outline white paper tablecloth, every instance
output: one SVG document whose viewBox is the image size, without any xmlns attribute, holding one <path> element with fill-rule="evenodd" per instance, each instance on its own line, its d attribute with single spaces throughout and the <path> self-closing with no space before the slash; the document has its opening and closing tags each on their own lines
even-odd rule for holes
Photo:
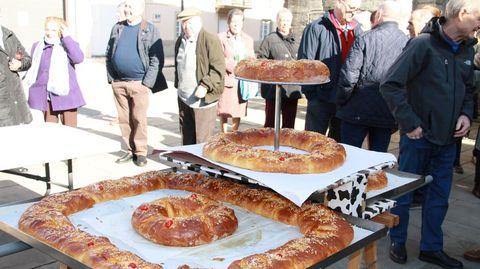
<svg viewBox="0 0 480 269">
<path fill-rule="evenodd" d="M 202 156 L 202 151 L 204 144 L 190 145 L 166 148 L 165 150 L 172 151 L 181 151 L 188 152 L 211 162 L 217 165 L 254 179 L 271 188 L 296 204 L 300 206 L 313 192 L 325 190 L 337 181 L 364 169 L 384 163 L 389 162 L 397 162 L 394 154 L 371 151 L 343 144 L 347 154 L 347 158 L 344 164 L 340 167 L 328 173 L 310 174 L 295 174 L 258 172 L 212 161 Z M 280 150 L 291 151 L 281 146 Z"/>
<path fill-rule="evenodd" d="M 367 192 L 366 191 L 367 196 L 366 199 L 370 199 L 370 198 L 378 196 L 384 193 L 398 188 L 414 181 L 419 180 L 419 177 L 406 177 L 397 175 L 390 173 L 386 173 L 388 180 L 387 186 L 381 189 L 375 190 L 371 190 Z"/>
<path fill-rule="evenodd" d="M 40 123 L 38 124 L 32 124 L 3 127 L 0 128 L 0 170 L 12 169 L 18 167 L 66 160 L 76 158 L 117 151 L 121 149 L 120 142 L 97 135 L 83 130 L 54 123 Z"/>
<path fill-rule="evenodd" d="M 249 212 L 242 208 L 227 203 L 226 206 L 233 208 L 239 223 L 238 229 L 232 235 L 209 244 L 193 247 L 169 247 L 156 244 L 144 238 L 135 232 L 131 225 L 131 216 L 133 212 L 141 203 L 167 196 L 179 196 L 190 195 L 189 192 L 176 190 L 162 189 L 127 198 L 97 204 L 92 208 L 81 211 L 71 215 L 69 217 L 76 227 L 89 233 L 95 235 L 107 236 L 119 249 L 131 251 L 149 262 L 158 263 L 167 268 L 176 268 L 186 263 L 193 268 L 211 268 L 220 269 L 227 268 L 230 263 L 245 256 L 266 251 L 280 246 L 292 239 L 303 237 L 297 227 L 284 224 Z M 21 215 L 32 203 L 4 207 L 0 207 L 0 221 L 18 230 L 18 221 Z M 352 244 L 372 234 L 374 232 L 354 226 L 354 237 Z"/>
</svg>

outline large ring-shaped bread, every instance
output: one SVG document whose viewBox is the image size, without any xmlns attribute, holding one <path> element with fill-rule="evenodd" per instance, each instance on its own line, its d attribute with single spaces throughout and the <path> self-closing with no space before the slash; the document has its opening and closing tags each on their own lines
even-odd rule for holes
<svg viewBox="0 0 480 269">
<path fill-rule="evenodd" d="M 260 149 L 255 149 L 256 146 L 269 145 L 274 145 L 274 128 L 266 128 L 252 129 L 254 128 L 243 131 L 237 131 L 229 133 L 219 133 L 208 140 L 203 149 L 203 155 L 212 160 L 255 171 L 299 174 L 328 172 L 342 165 L 346 158 L 346 152 L 343 146 L 334 140 L 316 132 L 308 131 L 302 131 L 291 129 L 280 129 L 279 143 L 283 146 L 287 146 L 299 149 L 308 152 L 308 154 L 298 154 L 279 151 L 272 151 Z"/>
<path fill-rule="evenodd" d="M 156 243 L 169 246 L 195 246 L 205 244 L 232 234 L 237 228 L 238 222 L 233 209 L 224 206 L 219 202 L 202 195 L 193 194 L 188 197 L 166 197 L 150 202 L 144 203 L 135 210 L 132 216 L 132 225 L 137 232 L 146 238 Z"/>
<path fill-rule="evenodd" d="M 202 194 L 214 199 L 242 207 L 256 214 L 291 225 L 298 226 L 304 237 L 291 240 L 283 245 L 266 252 L 245 257 L 230 264 L 228 268 L 251 268 L 294 269 L 307 268 L 348 246 L 353 238 L 353 228 L 343 217 L 319 204 L 305 204 L 300 208 L 285 198 L 267 189 L 254 188 L 226 180 L 215 179 L 198 174 L 182 174 L 154 171 L 131 177 L 102 181 L 77 190 L 48 196 L 28 208 L 21 216 L 18 225 L 20 230 L 53 247 L 95 269 L 110 268 L 163 268 L 158 264 L 149 263 L 133 253 L 121 250 L 110 242 L 108 238 L 89 234 L 81 230 L 69 221 L 68 215 L 91 207 L 96 203 L 135 195 L 162 188 L 183 190 Z"/>
<path fill-rule="evenodd" d="M 330 81 L 330 73 L 328 67 L 323 62 L 316 60 L 300 59 L 302 60 L 282 60 L 260 59 L 253 59 L 249 58 L 241 61 L 235 66 L 234 73 L 237 78 L 258 81 L 275 83 L 279 82 L 295 84 L 322 84 Z"/>
</svg>

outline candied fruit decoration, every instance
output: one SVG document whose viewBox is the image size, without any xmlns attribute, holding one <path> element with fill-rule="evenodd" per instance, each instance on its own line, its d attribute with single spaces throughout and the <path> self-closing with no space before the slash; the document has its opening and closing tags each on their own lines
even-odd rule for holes
<svg viewBox="0 0 480 269">
<path fill-rule="evenodd" d="M 164 225 L 166 228 L 170 228 L 173 224 L 173 220 L 167 220 Z"/>
</svg>

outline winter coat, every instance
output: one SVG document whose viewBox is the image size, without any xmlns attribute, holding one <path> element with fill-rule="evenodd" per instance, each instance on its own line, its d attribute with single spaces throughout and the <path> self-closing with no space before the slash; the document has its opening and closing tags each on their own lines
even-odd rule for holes
<svg viewBox="0 0 480 269">
<path fill-rule="evenodd" d="M 262 42 L 258 50 L 257 57 L 259 58 L 279 60 L 296 60 L 299 46 L 299 42 L 291 32 L 287 37 L 279 33 L 277 28 L 277 31 L 270 33 Z M 300 90 L 300 86 L 292 85 L 280 85 L 282 92 L 282 98 L 298 99 L 301 97 Z M 275 85 L 269 84 L 261 84 L 261 94 L 264 99 L 275 99 Z M 286 91 L 287 89 L 289 93 L 287 97 Z"/>
<path fill-rule="evenodd" d="M 164 53 L 162 40 L 159 31 L 152 23 L 142 20 L 140 25 L 140 29 L 137 42 L 138 52 L 144 68 L 146 71 L 143 79 L 142 84 L 150 89 L 154 93 L 168 88 L 165 78 L 162 71 L 164 64 Z M 111 81 L 119 79 L 112 62 L 112 59 L 117 47 L 118 41 L 124 28 L 127 24 L 126 20 L 117 23 L 113 26 L 107 47 L 106 56 L 106 63 L 108 84 L 113 82 Z"/>
<path fill-rule="evenodd" d="M 62 96 L 56 95 L 47 91 L 47 87 L 50 75 L 49 70 L 51 62 L 51 58 L 53 49 L 52 45 L 45 44 L 42 54 L 38 70 L 38 74 L 35 82 L 30 86 L 28 102 L 31 108 L 43 111 L 48 111 L 48 101 L 50 100 L 52 107 L 52 111 L 63 111 L 78 108 L 85 105 L 86 103 L 84 99 L 76 76 L 75 65 L 84 61 L 84 55 L 80 48 L 78 43 L 69 36 L 67 36 L 61 39 L 61 42 L 69 61 L 68 69 L 70 89 L 67 96 Z M 38 41 L 32 45 L 31 55 L 33 55 L 36 47 L 38 46 Z"/>
<path fill-rule="evenodd" d="M 392 128 L 396 127 L 395 121 L 385 101 L 381 95 L 379 89 L 381 81 L 387 73 L 388 69 L 407 43 L 408 38 L 398 27 L 398 23 L 394 22 L 384 22 L 357 37 L 350 51 L 347 59 L 341 70 L 338 83 L 337 96 L 336 100 L 337 108 L 337 117 L 343 120 L 354 124 L 380 128 Z"/>
<path fill-rule="evenodd" d="M 462 114 L 472 119 L 473 111 L 473 101 L 472 94 L 474 90 L 473 79 L 473 45 L 477 42 L 475 38 L 462 41 L 457 52 L 453 52 L 451 45 L 447 43 L 442 34 L 440 25 L 445 23 L 446 19 L 442 17 L 432 19 L 419 36 L 410 40 L 404 50 L 392 65 L 388 72 L 388 76 L 381 82 L 380 91 L 398 123 L 402 134 L 410 132 L 419 127 L 423 128 L 423 137 L 435 145 L 447 145 L 455 141 L 453 136 L 458 118 Z"/>
<path fill-rule="evenodd" d="M 21 56 L 21 68 L 17 71 L 25 71 L 29 69 L 31 65 L 31 58 L 13 32 L 4 27 L 0 27 L 0 29 L 3 33 L 3 41 L 4 47 L 0 47 L 0 127 L 30 123 L 32 120 L 32 116 L 29 109 L 22 85 L 22 83 L 18 73 L 10 71 L 9 66 L 9 61 L 14 58 L 18 51 Z"/>
<path fill-rule="evenodd" d="M 225 59 L 226 72 L 224 84 L 224 87 L 232 88 L 233 87 L 237 88 L 238 84 L 238 80 L 235 77 L 233 72 L 236 64 L 234 57 L 234 43 L 233 36 L 230 31 L 226 31 L 218 34 L 220 40 L 222 45 Z M 246 58 L 255 58 L 255 55 L 253 45 L 254 42 L 252 38 L 245 33 L 241 32 L 241 38 L 246 54 Z"/>
<path fill-rule="evenodd" d="M 202 29 L 198 35 L 196 51 L 197 61 L 196 76 L 198 85 L 202 84 L 207 90 L 205 98 L 205 103 L 208 104 L 212 103 L 218 100 L 224 89 L 225 61 L 222 46 L 220 41 L 217 35 L 211 34 Z M 176 60 L 183 37 L 182 34 L 177 40 L 175 44 L 175 58 Z M 178 83 L 177 62 L 175 60 L 175 79 L 174 86 L 177 87 Z"/>
<path fill-rule="evenodd" d="M 335 103 L 336 93 L 336 87 L 339 74 L 342 66 L 341 57 L 341 41 L 337 33 L 337 30 L 330 18 L 330 12 L 325 12 L 324 16 L 314 21 L 305 27 L 298 51 L 298 59 L 310 59 L 319 60 L 326 64 L 330 71 L 330 82 L 322 85 L 316 85 L 302 86 L 302 91 L 309 100 L 316 99 L 331 103 Z M 360 24 L 353 21 L 355 26 L 353 30 L 355 38 L 362 32 Z"/>
</svg>

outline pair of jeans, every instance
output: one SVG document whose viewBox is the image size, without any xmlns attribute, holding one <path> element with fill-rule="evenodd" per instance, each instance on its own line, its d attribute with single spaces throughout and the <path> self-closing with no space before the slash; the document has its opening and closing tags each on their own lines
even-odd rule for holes
<svg viewBox="0 0 480 269">
<path fill-rule="evenodd" d="M 368 144 L 370 150 L 381 152 L 387 152 L 388 148 L 391 138 L 391 128 L 382 128 L 374 127 L 358 124 L 347 122 L 343 120 L 341 123 L 341 143 L 350 145 L 361 148 L 364 141 L 368 134 Z"/>
<path fill-rule="evenodd" d="M 448 200 L 452 184 L 453 172 L 452 167 L 455 157 L 455 143 L 444 145 L 438 145 L 431 143 L 424 138 L 418 139 L 409 139 L 404 133 L 400 139 L 399 170 L 422 175 L 431 175 L 434 180 L 423 188 L 424 199 L 422 205 L 422 219 L 420 249 L 422 251 L 438 251 L 443 249 L 443 232 L 441 226 L 447 213 L 448 205 Z M 390 230 L 390 238 L 393 242 L 402 243 L 406 243 L 409 218 L 410 203 L 413 197 L 413 192 L 410 192 L 405 195 L 397 199 L 397 206 L 391 210 L 392 213 L 398 215 L 400 219 L 400 224 Z"/>
<path fill-rule="evenodd" d="M 326 134 L 328 128 L 328 137 L 332 138 L 339 142 L 341 138 L 340 129 L 340 119 L 336 117 L 336 105 L 332 103 L 327 102 L 316 99 L 308 99 L 307 110 L 305 121 L 305 130 L 318 132 L 322 134 Z"/>
</svg>

